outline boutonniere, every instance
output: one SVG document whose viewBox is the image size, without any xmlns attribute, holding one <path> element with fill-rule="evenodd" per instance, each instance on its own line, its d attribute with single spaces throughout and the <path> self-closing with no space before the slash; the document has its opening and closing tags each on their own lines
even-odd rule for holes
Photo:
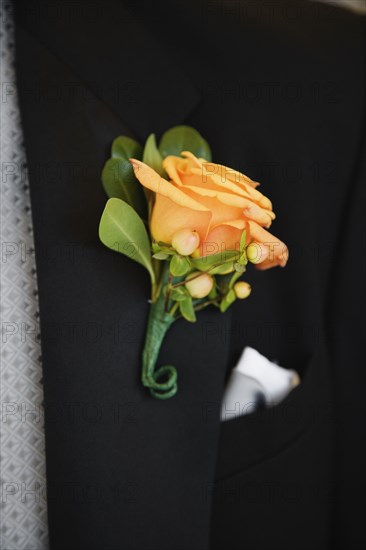
<svg viewBox="0 0 366 550">
<path fill-rule="evenodd" d="M 177 393 L 177 371 L 173 365 L 156 366 L 160 348 L 167 331 L 178 318 L 194 323 L 198 312 L 209 306 L 217 307 L 223 314 L 235 300 L 247 298 L 251 291 L 250 285 L 241 279 L 249 261 L 262 270 L 278 265 L 285 266 L 288 254 L 286 245 L 267 231 L 275 217 L 270 200 L 256 189 L 258 184 L 242 173 L 211 161 L 211 152 L 208 143 L 195 129 L 187 126 L 176 126 L 164 133 L 158 146 L 154 134 L 149 136 L 144 147 L 129 137 L 123 136 L 117 137 L 112 144 L 111 157 L 105 164 L 102 174 L 103 186 L 109 198 L 100 221 L 99 234 L 101 241 L 109 248 L 125 255 L 144 266 L 149 273 L 151 281 L 150 309 L 142 358 L 142 383 L 155 398 L 168 399 Z"/>
</svg>

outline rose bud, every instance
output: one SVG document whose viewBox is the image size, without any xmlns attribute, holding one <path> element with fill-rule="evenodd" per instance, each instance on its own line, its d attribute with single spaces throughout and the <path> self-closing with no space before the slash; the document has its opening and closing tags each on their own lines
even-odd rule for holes
<svg viewBox="0 0 366 550">
<path fill-rule="evenodd" d="M 192 231 L 188 229 L 181 229 L 174 234 L 172 238 L 172 245 L 176 251 L 180 254 L 184 256 L 188 256 L 194 252 L 198 248 L 200 240 L 199 235 L 196 231 Z"/>
<path fill-rule="evenodd" d="M 206 297 L 211 291 L 213 287 L 214 281 L 212 277 L 208 273 L 194 272 L 189 277 L 185 285 L 187 289 L 192 297 L 198 299 Z"/>
<path fill-rule="evenodd" d="M 269 243 L 274 252 L 269 259 L 264 257 L 263 249 L 257 264 L 258 269 L 265 269 L 279 265 L 284 265 L 285 261 L 280 256 L 285 244 L 266 230 L 275 218 L 271 201 L 256 189 L 258 184 L 244 174 L 222 165 L 214 164 L 196 156 L 188 151 L 182 151 L 180 156 L 170 155 L 164 158 L 163 167 L 167 175 L 166 179 L 162 177 L 149 166 L 137 159 L 130 159 L 136 176 L 140 183 L 155 194 L 155 200 L 151 215 L 150 226 L 151 234 L 155 241 L 172 245 L 172 236 L 182 228 L 182 219 L 186 228 L 194 228 L 200 237 L 199 256 L 206 256 L 219 252 L 221 245 L 225 245 L 225 250 L 236 250 L 244 229 L 246 229 L 246 243 L 256 242 L 260 244 Z M 252 254 L 257 257 L 255 246 Z M 218 190 L 218 185 L 223 188 Z"/>
<path fill-rule="evenodd" d="M 237 298 L 240 299 L 244 299 L 248 297 L 250 295 L 251 291 L 251 286 L 246 282 L 239 281 L 241 282 L 237 282 L 234 286 L 234 290 Z"/>
</svg>

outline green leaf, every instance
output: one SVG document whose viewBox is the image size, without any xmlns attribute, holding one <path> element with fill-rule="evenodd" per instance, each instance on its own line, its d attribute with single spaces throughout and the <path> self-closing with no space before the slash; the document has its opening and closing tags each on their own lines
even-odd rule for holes
<svg viewBox="0 0 366 550">
<path fill-rule="evenodd" d="M 123 201 L 117 198 L 112 198 L 108 200 L 101 218 L 99 229 L 99 237 L 103 244 L 115 251 L 123 254 L 143 265 L 148 271 L 150 275 L 152 283 L 155 284 L 155 274 L 152 265 L 150 246 L 150 241 L 143 222 L 130 205 Z"/>
<path fill-rule="evenodd" d="M 211 269 L 210 270 L 210 274 L 213 275 L 224 275 L 232 272 L 235 268 L 234 263 L 233 261 L 229 261 Z"/>
<path fill-rule="evenodd" d="M 153 258 L 159 260 L 165 260 L 169 258 L 169 255 L 163 252 L 158 252 L 152 255 Z"/>
<path fill-rule="evenodd" d="M 173 288 L 170 293 L 170 298 L 175 301 L 183 301 L 190 297 L 188 292 L 184 287 L 180 286 L 181 287 Z"/>
<path fill-rule="evenodd" d="M 179 302 L 179 305 L 180 311 L 182 315 L 187 321 L 191 322 L 195 322 L 196 320 L 196 316 L 193 305 L 192 299 L 193 298 L 189 297 L 184 300 Z"/>
<path fill-rule="evenodd" d="M 207 271 L 215 266 L 218 266 L 226 263 L 226 264 L 237 259 L 239 255 L 238 251 L 232 250 L 224 250 L 226 251 L 219 252 L 215 254 L 210 255 L 192 259 L 192 263 L 194 267 L 201 271 Z"/>
<path fill-rule="evenodd" d="M 248 261 L 244 252 L 240 257 L 237 262 L 234 263 L 235 270 L 241 273 L 242 275 L 246 270 L 246 264 L 247 266 Z"/>
<path fill-rule="evenodd" d="M 215 284 L 207 297 L 211 300 L 213 300 L 217 298 L 219 294 L 217 289 Z"/>
<path fill-rule="evenodd" d="M 142 159 L 143 150 L 141 146 L 138 142 L 131 138 L 126 136 L 119 136 L 113 141 L 111 151 L 111 156 L 114 158 L 122 158 L 126 160 L 130 158 Z"/>
<path fill-rule="evenodd" d="M 208 161 L 211 161 L 211 150 L 206 140 L 193 128 L 189 126 L 182 125 L 176 126 L 166 131 L 161 138 L 159 145 L 159 149 L 162 156 L 164 158 L 169 155 L 179 156 L 182 151 L 191 151 L 195 156 L 204 158 Z"/>
<path fill-rule="evenodd" d="M 220 311 L 223 313 L 228 309 L 231 304 L 235 301 L 236 297 L 235 292 L 234 290 L 230 290 L 226 295 L 221 302 L 220 307 Z"/>
<path fill-rule="evenodd" d="M 231 289 L 232 289 L 235 283 L 242 275 L 245 270 L 243 271 L 236 271 L 232 276 L 229 283 L 228 288 Z"/>
<path fill-rule="evenodd" d="M 128 161 L 122 158 L 111 158 L 106 163 L 102 172 L 102 182 L 105 190 L 109 198 L 118 198 L 126 202 L 138 212 L 139 216 L 146 217 L 146 201 L 142 186 L 136 178 L 133 171 L 132 167 Z"/>
<path fill-rule="evenodd" d="M 163 168 L 162 163 L 162 157 L 157 147 L 156 143 L 155 134 L 151 134 L 147 139 L 143 153 L 143 162 L 147 164 L 157 172 L 163 177 L 166 177 L 166 174 Z"/>
<path fill-rule="evenodd" d="M 240 251 L 242 254 L 244 250 L 246 245 L 246 230 L 243 230 L 242 235 L 241 233 L 240 246 Z"/>
<path fill-rule="evenodd" d="M 171 260 L 170 265 L 170 271 L 173 276 L 178 276 L 176 277 L 182 276 L 186 274 L 190 271 L 191 267 L 191 264 L 189 258 L 185 256 L 175 255 L 174 255 Z"/>
<path fill-rule="evenodd" d="M 169 255 L 174 255 L 176 254 L 176 250 L 172 247 L 166 243 L 153 241 L 152 244 L 152 249 L 154 253 L 157 253 L 162 252 Z"/>
</svg>

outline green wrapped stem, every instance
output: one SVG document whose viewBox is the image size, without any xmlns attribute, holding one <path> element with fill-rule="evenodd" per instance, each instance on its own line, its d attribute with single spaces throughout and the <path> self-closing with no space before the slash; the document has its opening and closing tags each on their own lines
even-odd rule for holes
<svg viewBox="0 0 366 550">
<path fill-rule="evenodd" d="M 162 399 L 167 399 L 173 397 L 177 391 L 177 370 L 171 365 L 162 366 L 156 369 L 156 364 L 161 346 L 166 333 L 176 318 L 165 312 L 164 296 L 162 290 L 157 301 L 151 304 L 148 320 L 142 359 L 142 382 L 145 387 L 149 388 L 150 392 L 155 398 Z"/>
</svg>

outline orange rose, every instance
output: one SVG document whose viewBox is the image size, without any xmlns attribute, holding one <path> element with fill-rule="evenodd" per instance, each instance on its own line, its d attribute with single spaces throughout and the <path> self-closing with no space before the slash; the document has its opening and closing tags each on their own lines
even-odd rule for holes
<svg viewBox="0 0 366 550">
<path fill-rule="evenodd" d="M 288 253 L 285 244 L 263 228 L 269 228 L 275 215 L 272 209 L 271 201 L 255 188 L 259 185 L 243 174 L 225 166 L 212 163 L 200 158 L 196 158 L 191 152 L 185 151 L 179 156 L 169 156 L 164 159 L 163 166 L 170 179 L 169 181 L 163 178 L 151 168 L 143 162 L 130 158 L 136 176 L 142 185 L 155 193 L 155 199 L 150 224 L 151 234 L 155 240 L 171 244 L 174 234 L 184 228 L 197 232 L 200 239 L 199 255 L 203 256 L 226 250 L 238 249 L 242 232 L 245 228 L 247 232 L 247 244 L 252 243 L 257 249 L 255 263 L 262 269 L 286 264 Z"/>
</svg>

